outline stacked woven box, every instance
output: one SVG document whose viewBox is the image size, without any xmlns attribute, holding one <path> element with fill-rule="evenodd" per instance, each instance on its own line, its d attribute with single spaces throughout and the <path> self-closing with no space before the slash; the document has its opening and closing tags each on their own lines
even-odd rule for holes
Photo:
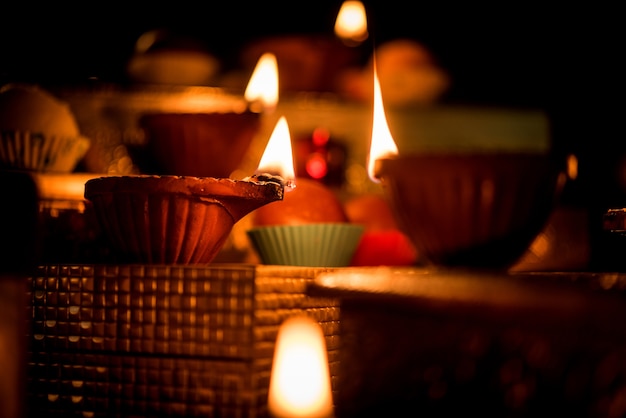
<svg viewBox="0 0 626 418">
<path fill-rule="evenodd" d="M 317 275 L 330 269 L 320 268 L 227 264 L 206 266 L 102 265 L 43 265 L 28 279 L 29 303 L 29 357 L 27 379 L 28 416 L 108 416 L 262 417 L 267 415 L 267 397 L 273 352 L 278 329 L 284 318 L 305 313 L 319 322 L 325 334 L 333 389 L 337 378 L 339 339 L 339 302 L 332 298 L 307 296 L 306 287 Z"/>
</svg>

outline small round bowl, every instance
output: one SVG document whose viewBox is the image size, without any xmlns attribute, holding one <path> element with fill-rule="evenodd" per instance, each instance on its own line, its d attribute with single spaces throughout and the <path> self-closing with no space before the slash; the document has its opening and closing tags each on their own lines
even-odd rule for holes
<svg viewBox="0 0 626 418">
<path fill-rule="evenodd" d="M 114 176 L 91 179 L 85 183 L 85 198 L 91 201 L 98 221 L 109 240 L 120 262 L 156 264 L 194 264 L 211 263 L 228 237 L 234 224 L 248 213 L 266 204 L 283 198 L 283 186 L 273 182 L 268 182 L 202 177 L 137 175 L 133 176 Z"/>
<path fill-rule="evenodd" d="M 233 110 L 228 112 L 196 113 L 147 113 L 140 117 L 139 123 L 146 136 L 146 144 L 137 160 L 138 165 L 143 173 L 153 174 L 227 178 L 242 162 L 251 143 L 261 126 L 260 114 L 250 111 L 237 112 Z"/>
<path fill-rule="evenodd" d="M 553 157 L 544 154 L 502 153 L 470 154 L 414 154 L 376 160 L 376 173 L 391 203 L 399 223 L 415 245 L 418 253 L 428 263 L 445 267 L 462 267 L 488 269 L 507 269 L 520 258 L 544 226 L 553 210 L 567 177 Z"/>
<path fill-rule="evenodd" d="M 2 131 L 0 139 L 0 167 L 4 168 L 24 170 L 39 172 L 62 173 L 69 173 L 73 171 L 79 162 L 85 155 L 90 146 L 91 142 L 88 138 L 82 136 L 70 137 L 54 136 L 22 131 Z"/>
<path fill-rule="evenodd" d="M 246 231 L 263 264 L 317 267 L 342 267 L 349 266 L 364 230 L 364 226 L 345 223 L 315 223 L 313 224 L 289 225 L 279 225 L 255 227 Z"/>
</svg>

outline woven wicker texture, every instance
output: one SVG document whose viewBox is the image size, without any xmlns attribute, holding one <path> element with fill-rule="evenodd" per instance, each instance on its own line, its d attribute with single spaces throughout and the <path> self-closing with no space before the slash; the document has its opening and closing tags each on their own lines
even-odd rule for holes
<svg viewBox="0 0 626 418">
<path fill-rule="evenodd" d="M 339 308 L 336 299 L 310 297 L 305 294 L 307 285 L 322 269 L 275 266 L 222 265 L 202 267 L 194 266 L 113 265 L 44 265 L 29 280 L 29 307 L 32 311 L 29 338 L 28 400 L 30 416 L 84 416 L 146 416 L 259 417 L 267 415 L 266 402 L 272 358 L 278 328 L 285 318 L 298 314 L 310 315 L 320 323 L 325 334 L 332 379 L 336 381 L 339 341 Z"/>
</svg>

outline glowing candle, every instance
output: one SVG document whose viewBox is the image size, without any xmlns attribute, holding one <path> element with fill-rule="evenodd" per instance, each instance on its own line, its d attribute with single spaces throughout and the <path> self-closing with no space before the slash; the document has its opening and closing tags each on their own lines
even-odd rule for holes
<svg viewBox="0 0 626 418">
<path fill-rule="evenodd" d="M 332 395 L 330 385 L 330 375 L 327 354 L 323 332 L 319 324 L 309 317 L 297 316 L 286 319 L 279 329 L 276 343 L 269 389 L 268 408 L 271 415 L 276 418 L 291 417 L 296 418 L 328 418 L 333 417 Z"/>
</svg>

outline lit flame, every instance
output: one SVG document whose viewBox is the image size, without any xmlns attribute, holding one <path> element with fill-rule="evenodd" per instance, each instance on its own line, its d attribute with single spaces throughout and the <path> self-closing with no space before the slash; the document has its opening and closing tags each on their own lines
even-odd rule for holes
<svg viewBox="0 0 626 418">
<path fill-rule="evenodd" d="M 260 58 L 253 72 L 244 94 L 245 99 L 250 102 L 260 101 L 267 110 L 272 111 L 275 107 L 278 101 L 279 88 L 278 79 L 278 70 L 277 61 L 275 55 L 271 53 L 265 53 Z"/>
<path fill-rule="evenodd" d="M 374 104 L 373 117 L 372 136 L 370 146 L 368 165 L 368 174 L 371 180 L 379 183 L 379 179 L 375 176 L 375 161 L 380 158 L 393 156 L 398 154 L 398 149 L 395 143 L 388 126 L 382 101 L 382 97 L 380 85 L 378 78 L 375 63 L 374 66 Z"/>
<path fill-rule="evenodd" d="M 289 129 L 285 116 L 281 116 L 274 129 L 267 144 L 256 171 L 258 173 L 268 173 L 280 176 L 285 180 L 287 184 L 293 183 L 295 176 L 292 147 Z"/>
<path fill-rule="evenodd" d="M 335 34 L 345 42 L 351 45 L 357 45 L 367 39 L 368 35 L 367 22 L 364 5 L 359 0 L 345 0 L 338 13 L 335 25 Z"/>
<path fill-rule="evenodd" d="M 272 417 L 332 417 L 333 413 L 329 366 L 323 332 L 319 324 L 309 317 L 303 316 L 295 316 L 284 321 L 279 330 L 275 349 L 269 388 L 268 407 Z"/>
</svg>

